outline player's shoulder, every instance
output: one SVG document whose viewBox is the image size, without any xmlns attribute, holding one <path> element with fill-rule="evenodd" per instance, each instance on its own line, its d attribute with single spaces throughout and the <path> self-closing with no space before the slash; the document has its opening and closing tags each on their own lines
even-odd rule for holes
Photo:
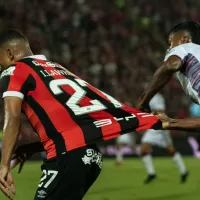
<svg viewBox="0 0 200 200">
<path fill-rule="evenodd" d="M 4 72 L 2 72 L 0 77 L 1 79 L 7 76 L 11 76 L 14 75 L 14 71 L 16 70 L 16 65 L 14 64 L 10 66 L 6 69 L 2 71 Z"/>
<path fill-rule="evenodd" d="M 21 76 L 26 74 L 30 72 L 30 67 L 25 63 L 20 60 L 16 62 L 7 68 L 8 69 L 3 70 L 0 77 L 1 79 L 5 77 L 12 76 L 19 76 L 19 75 Z"/>
<path fill-rule="evenodd" d="M 53 65 L 53 62 L 49 61 L 46 57 L 47 56 L 41 55 L 31 55 L 33 56 L 28 56 L 21 59 L 16 62 L 17 65 L 22 66 L 22 65 L 24 66 L 31 67 L 31 68 L 43 65 L 45 66 L 48 65 Z"/>
<path fill-rule="evenodd" d="M 184 50 L 188 53 L 191 52 L 192 49 L 197 49 L 195 48 L 200 49 L 200 45 L 193 43 L 185 43 L 180 45 L 174 48 L 177 50 Z"/>
<path fill-rule="evenodd" d="M 183 43 L 185 44 L 181 44 L 175 47 L 174 47 L 168 51 L 167 51 L 166 55 L 175 53 L 179 52 L 183 52 L 184 51 L 186 53 L 190 51 L 191 49 L 195 48 L 199 48 L 200 50 L 200 45 L 193 43 Z"/>
<path fill-rule="evenodd" d="M 169 55 L 182 51 L 186 51 L 184 50 L 188 49 L 189 45 L 188 47 L 188 44 L 183 44 L 179 45 L 175 47 L 174 47 L 167 51 L 166 56 Z"/>
<path fill-rule="evenodd" d="M 165 56 L 164 61 L 167 61 L 169 57 L 170 58 L 172 56 L 176 56 L 180 58 L 182 61 L 185 57 L 186 56 L 187 56 L 189 52 L 189 48 L 190 50 L 191 48 L 192 43 L 185 43 L 187 44 L 182 44 L 172 48 L 173 49 L 171 49 L 167 51 Z"/>
</svg>

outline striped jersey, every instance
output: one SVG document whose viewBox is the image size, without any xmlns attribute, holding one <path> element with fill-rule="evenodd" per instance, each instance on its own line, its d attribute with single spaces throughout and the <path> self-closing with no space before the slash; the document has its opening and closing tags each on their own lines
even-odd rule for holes
<svg viewBox="0 0 200 200">
<path fill-rule="evenodd" d="M 166 61 L 169 57 L 174 55 L 179 57 L 182 61 L 182 66 L 180 70 L 176 73 L 177 77 L 181 84 L 185 92 L 195 103 L 200 104 L 200 55 L 200 45 L 199 45 L 192 43 L 185 43 L 171 49 L 167 54 L 164 61 Z"/>
<path fill-rule="evenodd" d="M 1 76 L 3 98 L 10 96 L 14 96 L 23 99 L 22 110 L 27 116 L 34 129 L 39 135 L 42 143 L 47 153 L 47 159 L 52 158 L 71 150 L 101 141 L 111 139 L 134 130 L 145 130 L 151 128 L 160 128 L 161 124 L 157 117 L 140 111 L 120 102 L 111 96 L 99 90 L 70 72 L 59 64 L 47 60 L 45 56 L 41 55 L 35 55 L 20 60 L 3 72 Z"/>
</svg>

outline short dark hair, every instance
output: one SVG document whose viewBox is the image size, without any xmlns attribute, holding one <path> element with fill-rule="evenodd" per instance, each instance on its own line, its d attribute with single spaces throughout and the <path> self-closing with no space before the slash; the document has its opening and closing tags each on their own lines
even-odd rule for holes
<svg viewBox="0 0 200 200">
<path fill-rule="evenodd" d="M 183 30 L 188 31 L 190 34 L 192 38 L 192 42 L 198 44 L 200 44 L 200 24 L 196 22 L 192 21 L 188 21 L 186 22 L 180 23 L 176 25 L 170 30 L 169 35 L 178 31 Z"/>
<path fill-rule="evenodd" d="M 17 40 L 21 39 L 27 41 L 28 41 L 26 37 L 19 31 L 15 29 L 6 29 L 0 33 L 0 45 L 1 47 L 4 43 L 14 41 L 12 40 Z"/>
</svg>

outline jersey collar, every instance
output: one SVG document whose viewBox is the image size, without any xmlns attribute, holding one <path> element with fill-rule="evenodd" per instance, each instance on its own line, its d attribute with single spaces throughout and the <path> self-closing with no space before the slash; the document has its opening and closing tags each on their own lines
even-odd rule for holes
<svg viewBox="0 0 200 200">
<path fill-rule="evenodd" d="M 47 60 L 46 56 L 42 55 L 31 55 L 33 56 L 28 56 L 24 58 L 33 58 L 41 60 Z"/>
</svg>

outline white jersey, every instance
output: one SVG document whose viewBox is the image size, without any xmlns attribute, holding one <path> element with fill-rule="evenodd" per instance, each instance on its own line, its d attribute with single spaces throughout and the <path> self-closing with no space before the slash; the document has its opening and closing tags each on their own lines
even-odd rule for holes
<svg viewBox="0 0 200 200">
<path fill-rule="evenodd" d="M 155 94 L 157 95 L 153 95 L 155 96 L 150 100 L 149 105 L 151 110 L 163 110 L 164 112 L 165 108 L 165 100 L 163 96 L 159 93 Z"/>
<path fill-rule="evenodd" d="M 165 148 L 173 143 L 172 142 L 172 141 L 168 130 L 155 130 L 151 129 L 146 131 L 142 138 L 142 143 L 150 143 L 150 144 L 159 146 Z M 149 103 L 149 105 L 152 111 L 155 110 L 160 110 L 164 111 L 165 109 L 165 100 L 163 96 L 159 93 L 157 93 L 151 100 Z"/>
<path fill-rule="evenodd" d="M 182 60 L 183 64 L 180 70 L 176 73 L 179 80 L 185 92 L 195 103 L 200 104 L 200 55 L 200 45 L 199 45 L 192 43 L 185 43 L 187 44 L 182 44 L 178 46 L 171 49 L 167 54 L 164 60 L 165 62 L 169 57 L 174 55 L 179 57 Z"/>
<path fill-rule="evenodd" d="M 135 146 L 135 137 L 134 133 L 127 133 L 129 134 L 124 134 L 120 136 L 116 139 L 117 143 L 129 146 Z"/>
</svg>

